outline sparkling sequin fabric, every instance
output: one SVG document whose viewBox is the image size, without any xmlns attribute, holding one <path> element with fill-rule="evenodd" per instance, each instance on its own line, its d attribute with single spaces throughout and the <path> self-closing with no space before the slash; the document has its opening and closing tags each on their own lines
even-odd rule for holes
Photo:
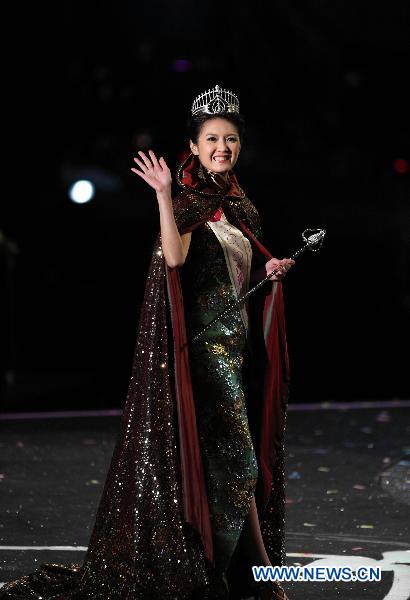
<svg viewBox="0 0 410 600">
<path fill-rule="evenodd" d="M 267 292 L 259 291 L 249 304 L 249 337 L 239 310 L 211 330 L 199 345 L 190 344 L 192 379 L 199 432 L 214 540 L 215 566 L 207 559 L 200 533 L 185 520 L 181 479 L 182 460 L 175 392 L 178 382 L 173 363 L 173 335 L 167 290 L 167 271 L 159 233 L 154 244 L 140 317 L 130 382 L 120 430 L 83 565 L 44 565 L 35 572 L 1 588 L 0 598 L 18 600 L 151 600 L 226 599 L 227 584 L 237 599 L 250 596 L 246 581 L 250 565 L 236 541 L 254 489 L 265 546 L 273 564 L 284 564 L 284 490 L 282 429 L 286 399 L 282 393 L 280 409 L 281 423 L 275 452 L 271 454 L 269 472 L 272 476 L 268 501 L 263 500 L 260 465 L 254 459 L 259 456 L 264 398 L 263 382 L 267 361 L 261 313 Z M 252 269 L 267 259 L 257 255 L 255 244 L 262 239 L 259 218 L 255 207 L 236 184 L 229 191 L 205 181 L 201 184 L 188 185 L 180 168 L 178 175 L 181 192 L 174 198 L 174 213 L 179 232 L 193 231 L 191 273 L 187 262 L 186 281 L 196 282 L 198 297 L 185 291 L 188 342 L 194 329 L 221 308 L 233 291 L 222 248 L 215 235 L 205 224 L 222 205 L 228 222 L 242 230 L 244 226 L 254 235 Z M 221 565 L 225 566 L 235 547 L 226 576 L 221 577 Z M 232 460 L 230 469 L 221 473 L 220 469 Z M 219 445 L 211 447 L 217 430 Z M 195 279 L 195 268 L 202 279 Z M 201 254 L 207 248 L 210 256 Z"/>
<path fill-rule="evenodd" d="M 240 535 L 256 486 L 258 474 L 258 465 L 249 428 L 242 379 L 242 368 L 246 346 L 246 331 L 248 323 L 246 308 L 235 311 L 221 321 L 216 321 L 197 342 L 192 341 L 193 336 L 222 311 L 226 304 L 237 298 L 237 291 L 244 293 L 248 287 L 252 252 L 250 243 L 240 230 L 231 225 L 225 217 L 213 223 L 207 222 L 193 231 L 187 260 L 180 270 L 185 306 L 185 317 L 187 329 L 193 391 L 211 515 L 216 567 L 221 579 L 226 582 L 226 571 Z"/>
</svg>

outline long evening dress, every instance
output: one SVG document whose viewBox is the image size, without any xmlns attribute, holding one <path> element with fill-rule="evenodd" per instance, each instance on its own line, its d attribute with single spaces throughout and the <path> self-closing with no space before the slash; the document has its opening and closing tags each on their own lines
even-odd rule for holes
<svg viewBox="0 0 410 600">
<path fill-rule="evenodd" d="M 175 219 L 180 233 L 192 231 L 190 250 L 184 267 L 169 268 L 165 262 L 158 233 L 148 271 L 129 388 L 118 437 L 83 565 L 45 565 L 0 590 L 1 600 L 150 600 L 227 599 L 251 596 L 247 581 L 251 566 L 238 541 L 254 493 L 256 499 L 263 539 L 272 564 L 285 564 L 283 438 L 287 400 L 288 368 L 281 285 L 273 281 L 256 293 L 248 303 L 217 322 L 195 341 L 193 337 L 234 298 L 248 290 L 251 272 L 272 256 L 262 244 L 259 214 L 239 186 L 232 171 L 227 185 L 203 170 L 196 157 L 191 156 L 180 167 L 176 177 L 181 190 L 174 200 Z"/>
<path fill-rule="evenodd" d="M 222 577 L 226 582 L 226 570 L 240 535 L 256 486 L 258 474 L 257 461 L 248 423 L 242 377 L 242 369 L 246 350 L 248 319 L 246 307 L 238 308 L 222 320 L 218 320 L 195 342 L 191 338 L 223 310 L 227 303 L 248 292 L 252 253 L 251 244 L 242 232 L 228 222 L 223 212 L 219 220 L 206 222 L 192 233 L 189 252 L 181 273 L 185 303 L 187 331 L 191 364 L 191 373 L 196 412 L 210 507 L 216 565 Z"/>
</svg>

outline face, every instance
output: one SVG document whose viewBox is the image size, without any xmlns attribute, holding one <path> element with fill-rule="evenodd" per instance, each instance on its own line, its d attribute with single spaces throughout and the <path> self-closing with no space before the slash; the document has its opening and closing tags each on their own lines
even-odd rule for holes
<svg viewBox="0 0 410 600">
<path fill-rule="evenodd" d="M 241 147 L 238 131 L 235 125 L 226 119 L 220 118 L 213 118 L 206 121 L 202 126 L 196 144 L 190 140 L 191 151 L 198 156 L 201 163 L 207 169 L 227 177 L 229 171 L 233 168 L 237 161 Z"/>
</svg>

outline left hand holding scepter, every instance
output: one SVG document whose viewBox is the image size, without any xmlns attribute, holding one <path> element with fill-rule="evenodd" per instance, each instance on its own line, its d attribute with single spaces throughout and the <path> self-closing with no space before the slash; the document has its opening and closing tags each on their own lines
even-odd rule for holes
<svg viewBox="0 0 410 600">
<path fill-rule="evenodd" d="M 251 278 L 253 283 L 257 283 L 263 279 L 268 275 L 274 271 L 276 272 L 272 275 L 271 280 L 275 281 L 279 281 L 285 276 L 287 272 L 296 262 L 292 259 L 288 258 L 282 259 L 272 258 L 261 267 L 253 273 Z"/>
</svg>

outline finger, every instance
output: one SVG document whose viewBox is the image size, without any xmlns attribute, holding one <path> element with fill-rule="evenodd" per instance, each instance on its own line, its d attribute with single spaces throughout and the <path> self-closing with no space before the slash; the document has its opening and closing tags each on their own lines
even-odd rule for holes
<svg viewBox="0 0 410 600">
<path fill-rule="evenodd" d="M 160 157 L 159 162 L 160 166 L 164 169 L 167 169 L 168 171 L 168 166 L 164 158 L 162 157 Z"/>
<path fill-rule="evenodd" d="M 150 169 L 153 166 L 151 162 L 148 157 L 147 157 L 143 151 L 138 151 L 138 155 L 139 153 L 140 155 L 146 166 L 146 167 Z"/>
<path fill-rule="evenodd" d="M 146 164 L 141 161 L 138 158 L 134 157 L 133 159 L 140 167 L 144 173 L 148 170 Z"/>
<path fill-rule="evenodd" d="M 149 154 L 151 159 L 154 166 L 154 167 L 158 167 L 160 166 L 154 152 L 151 150 L 149 150 Z"/>
<path fill-rule="evenodd" d="M 150 182 L 148 180 L 148 178 L 145 174 L 141 172 L 137 169 L 133 168 L 131 168 L 131 171 L 135 173 L 145 180 L 146 182 Z"/>
<path fill-rule="evenodd" d="M 276 276 L 278 279 L 282 277 L 284 273 L 283 272 L 280 268 L 275 268 L 271 273 L 272 276 Z"/>
</svg>

